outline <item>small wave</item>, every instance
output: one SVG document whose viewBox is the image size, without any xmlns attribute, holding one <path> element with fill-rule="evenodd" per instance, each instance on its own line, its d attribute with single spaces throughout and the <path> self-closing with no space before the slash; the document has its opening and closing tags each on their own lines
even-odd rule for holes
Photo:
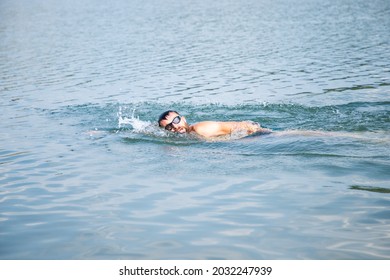
<svg viewBox="0 0 390 280">
<path fill-rule="evenodd" d="M 131 126 L 134 132 L 139 133 L 144 133 L 161 134 L 162 131 L 158 129 L 157 130 L 155 125 L 154 125 L 149 121 L 140 120 L 139 117 L 135 117 L 135 109 L 133 109 L 132 115 L 129 117 L 123 116 L 122 109 L 122 107 L 119 107 L 119 110 L 117 114 L 118 116 L 118 126 L 119 128 L 126 127 L 127 125 Z"/>
<path fill-rule="evenodd" d="M 144 102 L 142 103 L 130 103 L 126 104 L 112 103 L 103 106 L 96 104 L 88 104 L 64 107 L 60 110 L 50 111 L 50 117 L 62 122 L 66 119 L 89 130 L 110 131 L 123 131 L 130 132 L 140 135 L 147 135 L 166 138 L 178 137 L 158 127 L 157 118 L 162 112 L 168 109 L 175 109 L 186 117 L 190 123 L 194 123 L 205 120 L 228 121 L 235 121 L 249 120 L 260 123 L 262 127 L 268 128 L 275 131 L 298 130 L 307 130 L 337 132 L 354 132 L 358 133 L 377 132 L 381 134 L 388 134 L 390 119 L 389 102 L 366 102 L 319 106 L 308 106 L 288 103 L 284 104 L 273 103 L 239 104 L 232 106 L 221 104 L 214 104 L 200 105 L 188 103 L 173 103 L 168 104 Z"/>
</svg>

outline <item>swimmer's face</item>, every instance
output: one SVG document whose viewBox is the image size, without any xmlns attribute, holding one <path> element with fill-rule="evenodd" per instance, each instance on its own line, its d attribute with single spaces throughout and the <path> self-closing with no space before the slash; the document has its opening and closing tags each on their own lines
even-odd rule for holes
<svg viewBox="0 0 390 280">
<path fill-rule="evenodd" d="M 188 125 L 186 122 L 185 117 L 178 115 L 177 113 L 171 112 L 169 114 L 166 119 L 161 120 L 160 125 L 166 129 L 166 130 L 177 133 L 184 133 L 188 132 Z"/>
</svg>

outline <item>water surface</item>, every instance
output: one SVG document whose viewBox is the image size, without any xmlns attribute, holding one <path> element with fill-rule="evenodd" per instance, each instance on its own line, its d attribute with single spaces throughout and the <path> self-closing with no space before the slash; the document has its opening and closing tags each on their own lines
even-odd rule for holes
<svg viewBox="0 0 390 280">
<path fill-rule="evenodd" d="M 390 259 L 390 8 L 389 1 L 311 1 L 204 1 L 138 1 L 43 1 L 5 0 L 0 3 L 0 201 L 0 259 Z M 277 132 L 270 135 L 203 141 L 191 136 L 173 135 L 158 128 L 156 121 L 162 111 L 176 109 L 191 123 L 206 120 L 252 120 Z"/>
</svg>

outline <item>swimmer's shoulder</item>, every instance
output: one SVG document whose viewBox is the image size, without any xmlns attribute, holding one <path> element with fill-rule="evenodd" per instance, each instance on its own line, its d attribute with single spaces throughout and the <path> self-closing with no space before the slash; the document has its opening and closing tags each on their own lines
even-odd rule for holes
<svg viewBox="0 0 390 280">
<path fill-rule="evenodd" d="M 191 130 L 204 137 L 213 137 L 222 135 L 230 133 L 230 131 L 229 127 L 225 125 L 226 124 L 222 122 L 210 121 L 202 121 L 191 126 Z"/>
</svg>

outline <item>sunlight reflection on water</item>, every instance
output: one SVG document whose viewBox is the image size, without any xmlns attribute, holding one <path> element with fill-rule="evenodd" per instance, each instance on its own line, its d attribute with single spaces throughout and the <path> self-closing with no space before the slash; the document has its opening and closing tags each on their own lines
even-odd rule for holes
<svg viewBox="0 0 390 280">
<path fill-rule="evenodd" d="M 389 233 L 390 115 L 389 2 L 384 0 L 364 1 L 302 1 L 299 6 L 290 1 L 196 1 L 190 2 L 168 1 L 163 5 L 154 1 L 5 1 L 0 2 L 0 88 L 2 113 L 0 119 L 0 195 L 1 259 L 389 259 Z M 157 127 L 157 118 L 161 112 L 175 108 L 192 123 L 204 120 L 251 120 L 275 131 L 272 135 L 260 135 L 227 141 L 204 141 L 184 135 L 173 135 Z M 315 135 L 302 135 L 307 131 L 317 131 Z"/>
</svg>

